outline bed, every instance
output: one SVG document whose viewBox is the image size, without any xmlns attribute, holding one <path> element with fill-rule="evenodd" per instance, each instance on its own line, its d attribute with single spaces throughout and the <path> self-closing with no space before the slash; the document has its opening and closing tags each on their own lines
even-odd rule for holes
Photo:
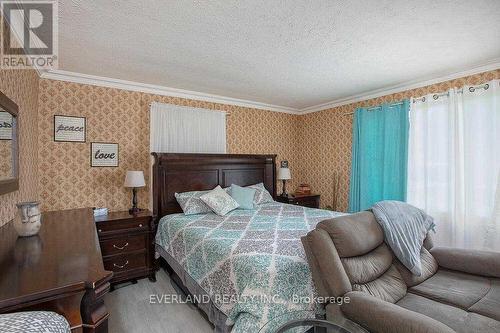
<svg viewBox="0 0 500 333">
<path fill-rule="evenodd" d="M 311 300 L 316 296 L 308 266 L 300 239 L 320 221 L 340 215 L 340 213 L 273 202 L 260 205 L 251 210 L 237 209 L 222 217 L 212 213 L 197 214 L 185 216 L 174 198 L 174 192 L 211 189 L 218 185 L 225 187 L 235 184 L 242 186 L 263 183 L 272 196 L 276 197 L 275 155 L 165 154 L 153 154 L 155 158 L 153 170 L 153 200 L 154 212 L 159 221 L 156 242 L 157 253 L 165 260 L 175 278 L 189 294 L 214 325 L 216 332 L 247 332 L 272 331 L 290 319 L 312 317 L 321 312 L 321 308 Z"/>
</svg>

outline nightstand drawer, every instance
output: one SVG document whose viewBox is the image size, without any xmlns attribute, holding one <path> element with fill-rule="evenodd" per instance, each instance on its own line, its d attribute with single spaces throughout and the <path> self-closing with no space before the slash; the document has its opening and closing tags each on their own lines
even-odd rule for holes
<svg viewBox="0 0 500 333">
<path fill-rule="evenodd" d="M 319 208 L 320 195 L 315 194 L 311 194 L 309 195 L 304 195 L 290 196 L 284 197 L 280 196 L 276 197 L 276 201 L 285 203 L 307 207 L 312 208 Z"/>
<path fill-rule="evenodd" d="M 154 241 L 156 230 L 155 218 L 151 212 L 147 210 L 142 210 L 136 214 L 132 215 L 127 211 L 115 212 L 111 212 L 103 216 L 94 217 L 95 222 L 105 269 L 115 272 L 111 281 L 112 287 L 117 284 L 129 281 L 133 281 L 139 278 L 149 277 L 151 280 L 155 280 Z"/>
<path fill-rule="evenodd" d="M 114 256 L 110 258 L 104 259 L 104 267 L 106 270 L 110 270 L 114 272 L 120 272 L 134 269 L 139 268 L 146 267 L 147 260 L 146 256 L 146 252 L 141 252 L 139 253 L 135 253 L 119 255 Z"/>
<path fill-rule="evenodd" d="M 318 208 L 318 200 L 316 199 L 310 199 L 306 200 L 303 200 L 294 202 L 295 205 L 300 205 L 305 207 L 314 208 Z"/>
<path fill-rule="evenodd" d="M 126 232 L 134 230 L 136 231 L 145 230 L 149 229 L 148 223 L 149 219 L 145 218 L 143 219 L 132 219 L 116 221 L 111 221 L 101 222 L 97 223 L 97 228 L 98 234 L 102 234 L 116 232 Z"/>
<path fill-rule="evenodd" d="M 129 252 L 142 249 L 146 249 L 147 243 L 146 244 L 147 239 L 146 235 L 142 234 L 140 235 L 120 237 L 110 239 L 102 240 L 100 243 L 101 248 L 101 252 L 103 256 L 107 256 L 112 255 Z"/>
</svg>

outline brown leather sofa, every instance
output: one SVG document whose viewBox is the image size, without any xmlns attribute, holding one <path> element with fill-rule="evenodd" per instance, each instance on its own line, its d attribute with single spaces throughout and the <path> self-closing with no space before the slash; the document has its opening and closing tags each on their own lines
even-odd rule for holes
<svg viewBox="0 0 500 333">
<path fill-rule="evenodd" d="M 345 317 L 357 323 L 372 332 L 399 333 L 500 332 L 500 253 L 492 252 L 433 247 L 430 235 L 426 238 L 421 253 L 422 273 L 420 277 L 412 275 L 394 256 L 391 250 L 384 242 L 383 232 L 371 212 L 367 211 L 320 222 L 315 229 L 302 238 L 303 243 L 316 287 L 322 297 L 348 297 L 350 302 L 340 305 L 332 303 L 326 305 L 327 319 L 335 322 Z"/>
</svg>

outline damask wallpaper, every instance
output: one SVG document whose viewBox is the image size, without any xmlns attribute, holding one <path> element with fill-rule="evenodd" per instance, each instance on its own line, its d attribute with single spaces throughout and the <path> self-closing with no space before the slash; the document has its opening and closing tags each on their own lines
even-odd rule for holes
<svg viewBox="0 0 500 333">
<path fill-rule="evenodd" d="M 149 94 L 38 78 L 34 71 L 0 71 L 0 89 L 20 105 L 21 116 L 21 190 L 0 197 L 0 225 L 14 218 L 16 202 L 40 198 L 43 210 L 50 210 L 94 206 L 104 206 L 114 210 L 123 210 L 129 208 L 131 197 L 130 191 L 123 187 L 125 172 L 132 169 L 144 170 L 149 185 L 149 104 L 153 101 L 198 107 L 229 112 L 227 127 L 228 153 L 278 153 L 278 161 L 288 159 L 292 170 L 292 180 L 287 187 L 294 190 L 300 182 L 310 183 L 313 191 L 322 195 L 321 206 L 331 206 L 344 212 L 347 208 L 348 192 L 351 157 L 352 115 L 346 115 L 359 106 L 370 106 L 434 92 L 444 91 L 450 87 L 477 84 L 500 77 L 500 69 L 476 75 L 305 115 L 295 115 Z M 53 142 L 53 118 L 55 114 L 81 116 L 87 117 L 87 143 Z M 120 143 L 119 168 L 90 168 L 90 145 L 92 141 Z M 142 207 L 149 207 L 149 187 L 139 191 L 139 202 Z"/>
<path fill-rule="evenodd" d="M 1 156 L 0 163 L 0 180 L 9 179 L 12 174 L 12 159 L 6 158 L 3 157 L 11 156 L 12 142 L 11 140 L 1 140 L 0 138 L 0 158 Z M 0 123 L 1 125 L 1 120 Z"/>
<path fill-rule="evenodd" d="M 309 183 L 314 191 L 321 194 L 321 207 L 331 206 L 341 211 L 346 211 L 348 206 L 350 167 L 351 163 L 352 127 L 352 115 L 346 115 L 359 107 L 375 106 L 384 103 L 388 103 L 406 98 L 423 96 L 429 93 L 442 92 L 454 87 L 461 87 L 465 85 L 477 85 L 491 80 L 500 78 L 500 69 L 453 80 L 368 100 L 304 115 L 299 120 L 300 153 L 299 166 L 301 181 Z"/>
<path fill-rule="evenodd" d="M 126 210 L 131 204 L 131 190 L 123 187 L 126 170 L 144 170 L 147 184 L 149 184 L 149 104 L 154 101 L 225 111 L 229 112 L 227 124 L 227 144 L 229 153 L 271 153 L 278 154 L 278 161 L 284 159 L 289 160 L 293 172 L 298 171 L 299 155 L 299 143 L 297 134 L 298 116 L 289 114 L 176 98 L 66 82 L 42 79 L 39 86 L 38 142 L 39 182 L 39 191 L 43 210 L 52 210 L 81 207 L 102 206 L 115 210 Z M 87 118 L 87 143 L 66 143 L 53 141 L 53 117 L 58 114 L 63 115 L 83 116 Z M 119 166 L 115 168 L 90 168 L 90 143 L 94 141 L 119 143 Z M 149 186 L 138 192 L 139 207 L 149 207 Z M 294 188 L 297 184 L 293 182 L 289 185 Z"/>
<path fill-rule="evenodd" d="M 37 166 L 37 118 L 38 84 L 39 79 L 35 70 L 10 70 L 0 69 L 0 90 L 16 103 L 19 108 L 19 128 L 20 134 L 19 141 L 20 166 L 19 164 L 20 182 L 19 190 L 8 194 L 0 195 L 0 226 L 13 219 L 16 213 L 16 206 L 17 202 L 36 200 L 38 199 L 37 183 L 37 175 L 38 171 Z"/>
</svg>

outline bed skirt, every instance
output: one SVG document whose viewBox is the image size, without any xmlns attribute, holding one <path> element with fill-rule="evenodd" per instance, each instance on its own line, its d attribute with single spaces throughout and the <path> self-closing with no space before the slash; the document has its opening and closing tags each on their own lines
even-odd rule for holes
<svg viewBox="0 0 500 333">
<path fill-rule="evenodd" d="M 160 246 L 156 243 L 156 251 L 166 262 L 177 276 L 183 285 L 179 287 L 187 290 L 192 296 L 196 296 L 202 299 L 209 299 L 209 302 L 196 303 L 196 306 L 205 313 L 208 319 L 214 326 L 214 333 L 229 333 L 233 327 L 226 325 L 227 316 L 222 311 L 218 309 L 209 297 L 208 293 L 204 291 L 201 287 L 184 269 L 175 259 Z"/>
</svg>

